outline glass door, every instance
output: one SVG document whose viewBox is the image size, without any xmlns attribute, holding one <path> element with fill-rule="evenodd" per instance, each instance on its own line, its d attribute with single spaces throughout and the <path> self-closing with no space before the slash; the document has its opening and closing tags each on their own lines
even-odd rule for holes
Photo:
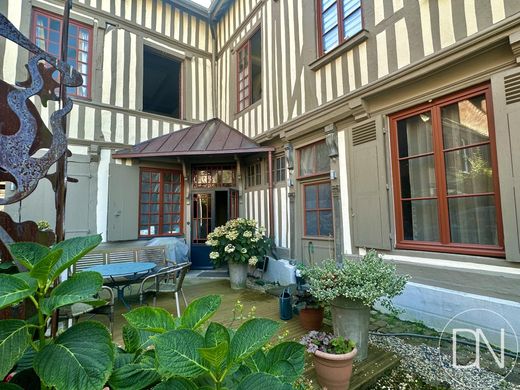
<svg viewBox="0 0 520 390">
<path fill-rule="evenodd" d="M 209 255 L 211 248 L 205 244 L 208 234 L 214 229 L 214 203 L 213 201 L 214 195 L 211 191 L 206 193 L 193 193 L 192 210 L 192 232 L 191 253 L 192 269 L 212 269 L 213 267 L 209 259 Z"/>
</svg>

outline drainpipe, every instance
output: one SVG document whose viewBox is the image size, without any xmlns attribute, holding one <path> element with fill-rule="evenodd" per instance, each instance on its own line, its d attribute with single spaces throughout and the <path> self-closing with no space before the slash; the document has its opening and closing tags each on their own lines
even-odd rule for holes
<svg viewBox="0 0 520 390">
<path fill-rule="evenodd" d="M 274 239 L 274 216 L 273 193 L 273 172 L 272 155 L 272 151 L 268 151 L 268 158 L 269 180 L 269 237 L 273 239 Z"/>
</svg>

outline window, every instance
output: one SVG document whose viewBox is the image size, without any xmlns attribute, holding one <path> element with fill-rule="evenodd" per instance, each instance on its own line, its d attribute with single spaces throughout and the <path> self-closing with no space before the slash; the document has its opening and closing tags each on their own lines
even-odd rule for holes
<svg viewBox="0 0 520 390">
<path fill-rule="evenodd" d="M 262 163 L 259 162 L 252 164 L 247 167 L 246 186 L 250 187 L 263 184 L 262 183 L 261 178 L 261 164 Z"/>
<path fill-rule="evenodd" d="M 5 187 L 6 189 L 5 183 L 7 182 L 0 181 L 0 199 L 5 199 Z M 0 205 L 0 210 L 1 212 L 4 208 L 4 206 L 2 205 Z"/>
<path fill-rule="evenodd" d="M 182 62 L 166 56 L 166 55 L 149 47 L 144 46 L 143 73 L 143 111 L 171 117 L 181 119 L 182 106 L 181 91 L 182 81 L 181 74 Z"/>
<path fill-rule="evenodd" d="M 286 161 L 285 156 L 280 156 L 275 158 L 275 162 L 274 179 L 275 182 L 284 182 L 286 179 Z"/>
<path fill-rule="evenodd" d="M 397 243 L 400 248 L 422 249 L 482 255 L 503 255 L 503 243 L 495 142 L 489 86 L 483 86 L 441 99 L 417 108 L 391 117 L 392 145 L 397 233 Z"/>
<path fill-rule="evenodd" d="M 262 94 L 262 81 L 261 46 L 261 31 L 259 28 L 252 36 L 238 51 L 237 71 L 238 75 L 237 79 L 238 85 L 237 91 L 238 111 L 241 111 L 260 99 Z"/>
<path fill-rule="evenodd" d="M 361 0 L 318 0 L 318 30 L 320 33 L 320 53 L 324 54 L 356 34 L 363 29 Z"/>
<path fill-rule="evenodd" d="M 86 98 L 90 97 L 92 50 L 92 28 L 72 20 L 70 20 L 69 29 L 68 54 L 67 59 L 68 64 L 75 68 L 83 77 L 83 85 L 76 88 L 68 88 L 67 92 L 71 95 Z M 32 38 L 34 42 L 38 47 L 56 57 L 61 59 L 61 40 L 62 22 L 61 17 L 44 11 L 35 9 L 33 13 L 33 21 Z"/>
<path fill-rule="evenodd" d="M 182 234 L 182 206 L 183 188 L 182 175 L 181 171 L 167 170 L 142 169 L 140 173 L 140 196 L 139 219 L 139 237 L 154 236 L 177 235 Z"/>
<path fill-rule="evenodd" d="M 205 188 L 228 187 L 236 187 L 236 167 L 233 165 L 225 166 L 214 166 L 194 167 L 192 171 L 192 176 L 193 188 Z"/>
<path fill-rule="evenodd" d="M 324 140 L 317 143 L 301 148 L 299 152 L 300 161 L 299 170 L 299 176 L 302 177 L 327 173 L 330 171 L 330 159 L 328 155 L 328 149 Z"/>
<path fill-rule="evenodd" d="M 320 237 L 328 237 L 333 235 L 332 199 L 330 181 L 325 182 L 315 183 L 304 185 L 304 228 L 305 236 Z"/>
</svg>

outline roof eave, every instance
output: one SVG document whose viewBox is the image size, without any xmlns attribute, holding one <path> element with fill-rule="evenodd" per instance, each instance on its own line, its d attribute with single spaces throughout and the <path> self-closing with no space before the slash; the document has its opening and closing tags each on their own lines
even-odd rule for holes
<svg viewBox="0 0 520 390">
<path fill-rule="evenodd" d="M 174 152 L 170 151 L 166 152 L 142 153 L 134 152 L 117 152 L 113 153 L 112 157 L 117 159 L 130 158 L 138 158 L 161 157 L 170 157 L 193 156 L 227 155 L 260 153 L 271 152 L 275 151 L 275 147 L 259 147 L 261 148 L 239 149 L 218 150 L 214 151 L 196 151 Z"/>
</svg>

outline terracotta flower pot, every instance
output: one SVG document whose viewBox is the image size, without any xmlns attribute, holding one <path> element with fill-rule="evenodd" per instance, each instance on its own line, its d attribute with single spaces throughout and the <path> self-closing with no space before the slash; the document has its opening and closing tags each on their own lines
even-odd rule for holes
<svg viewBox="0 0 520 390">
<path fill-rule="evenodd" d="M 353 360 L 357 353 L 357 349 L 353 349 L 350 353 L 337 355 L 335 354 L 331 354 L 320 351 L 316 351 L 314 354 L 314 365 L 316 372 L 318 381 L 320 385 L 328 390 L 348 390 L 352 373 Z"/>
<path fill-rule="evenodd" d="M 300 309 L 299 314 L 300 321 L 301 325 L 304 329 L 309 331 L 314 330 L 320 330 L 323 322 L 323 317 L 324 315 L 322 306 L 319 308 L 308 308 Z"/>
</svg>

